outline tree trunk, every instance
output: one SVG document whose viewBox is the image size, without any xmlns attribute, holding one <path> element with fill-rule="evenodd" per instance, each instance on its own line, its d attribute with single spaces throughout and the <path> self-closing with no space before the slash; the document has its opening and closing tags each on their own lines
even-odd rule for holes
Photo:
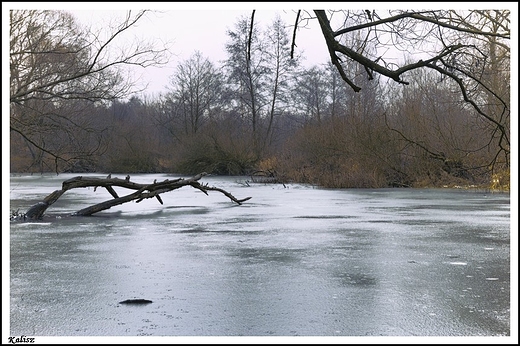
<svg viewBox="0 0 520 346">
<path fill-rule="evenodd" d="M 115 198 L 91 206 L 70 214 L 76 216 L 89 216 L 100 211 L 106 210 L 114 206 L 129 202 L 134 200 L 138 203 L 147 198 L 155 198 L 162 204 L 164 204 L 159 194 L 167 192 L 186 186 L 191 186 L 207 194 L 210 191 L 216 191 L 220 192 L 239 205 L 251 198 L 238 199 L 228 192 L 219 188 L 201 184 L 199 181 L 207 173 L 202 173 L 188 179 L 179 178 L 174 180 L 165 180 L 161 182 L 154 182 L 150 184 L 141 184 L 130 181 L 130 175 L 124 179 L 107 177 L 107 178 L 86 177 L 80 176 L 72 178 L 63 182 L 61 190 L 56 190 L 49 195 L 42 201 L 34 205 L 24 214 L 24 218 L 32 220 L 41 219 L 46 210 L 66 191 L 75 188 L 94 187 L 94 191 L 97 187 L 104 187 Z M 119 197 L 112 186 L 124 187 L 136 191 L 125 196 Z"/>
</svg>

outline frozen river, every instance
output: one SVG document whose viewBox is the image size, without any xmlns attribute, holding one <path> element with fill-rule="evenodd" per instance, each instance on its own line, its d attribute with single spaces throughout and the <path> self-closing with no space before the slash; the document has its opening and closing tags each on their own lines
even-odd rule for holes
<svg viewBox="0 0 520 346">
<path fill-rule="evenodd" d="M 246 184 L 247 177 L 209 177 L 200 181 L 225 189 L 238 198 L 253 197 L 242 205 L 237 205 L 218 192 L 210 192 L 209 197 L 188 186 L 162 195 L 163 205 L 152 199 L 124 204 L 88 217 L 64 217 L 69 213 L 113 197 L 104 189 L 77 189 L 66 192 L 47 212 L 44 220 L 37 222 L 10 222 L 10 335 L 53 336 L 503 336 L 510 335 L 510 194 L 444 189 L 324 189 L 295 184 L 282 185 Z M 10 209 L 23 211 L 61 186 L 61 182 L 74 176 L 66 174 L 58 176 L 11 176 Z M 133 181 L 145 183 L 177 177 L 156 174 L 131 176 Z M 148 299 L 153 303 L 138 305 L 118 304 L 125 299 Z M 121 197 L 125 191 L 115 188 Z"/>
</svg>

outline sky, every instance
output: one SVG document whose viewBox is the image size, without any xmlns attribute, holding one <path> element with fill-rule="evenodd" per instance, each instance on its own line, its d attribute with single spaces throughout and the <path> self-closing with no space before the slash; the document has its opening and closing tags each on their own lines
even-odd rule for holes
<svg viewBox="0 0 520 346">
<path fill-rule="evenodd" d="M 166 91 L 170 76 L 174 73 L 177 65 L 191 57 L 197 50 L 215 64 L 227 58 L 225 47 L 228 37 L 226 33 L 229 29 L 234 29 L 235 24 L 240 16 L 250 17 L 253 9 L 256 9 L 255 22 L 263 29 L 267 27 L 278 13 L 288 26 L 293 25 L 296 18 L 296 11 L 302 3 L 207 3 L 177 3 L 131 2 L 122 7 L 120 3 L 56 3 L 49 2 L 45 3 L 11 3 L 10 8 L 39 9 L 56 9 L 65 10 L 73 14 L 82 25 L 91 26 L 93 30 L 107 28 L 111 21 L 120 22 L 129 9 L 136 10 L 146 8 L 154 11 L 140 19 L 137 26 L 132 28 L 126 36 L 146 40 L 169 43 L 171 56 L 169 63 L 161 67 L 136 68 L 132 70 L 136 75 L 139 86 L 147 85 L 146 93 L 151 95 Z M 305 66 L 327 63 L 328 59 L 328 51 L 318 23 L 315 19 L 309 23 L 309 28 L 302 28 L 298 31 L 296 39 L 296 53 L 302 53 L 305 57 L 303 61 Z M 316 3 L 304 3 L 310 12 Z M 122 41 L 116 41 L 114 45 L 123 47 Z M 325 3 L 319 3 L 321 7 Z"/>
<path fill-rule="evenodd" d="M 183 9 L 175 9 L 149 13 L 146 18 L 142 19 L 137 27 L 133 29 L 131 34 L 146 39 L 170 43 L 170 51 L 172 55 L 168 64 L 162 67 L 141 68 L 136 71 L 140 76 L 140 82 L 148 84 L 147 92 L 153 94 L 164 91 L 171 75 L 175 73 L 176 65 L 190 58 L 197 50 L 205 57 L 217 65 L 228 57 L 224 47 L 228 40 L 227 31 L 233 30 L 236 23 L 242 15 L 249 19 L 253 9 L 242 10 L 231 8 L 227 10 Z M 311 28 L 299 30 L 297 37 L 297 51 L 306 55 L 305 65 L 320 64 L 327 62 L 328 52 L 317 22 L 313 22 Z M 71 12 L 81 23 L 99 25 L 106 24 L 112 18 L 121 18 L 127 11 L 107 11 L 73 10 Z M 254 19 L 261 28 L 266 28 L 278 13 L 288 26 L 295 22 L 296 14 L 293 10 L 256 10 Z"/>
<path fill-rule="evenodd" d="M 132 68 L 131 72 L 135 77 L 137 88 L 145 88 L 144 94 L 155 95 L 166 91 L 170 78 L 175 72 L 178 64 L 188 59 L 197 51 L 217 65 L 227 58 L 225 45 L 229 38 L 226 33 L 229 29 L 233 29 L 239 17 L 244 16 L 250 18 L 253 9 L 256 9 L 255 20 L 260 27 L 265 29 L 278 14 L 289 27 L 293 25 L 296 18 L 296 10 L 300 8 L 311 12 L 313 8 L 337 9 L 345 6 L 344 2 L 335 2 L 241 2 L 237 3 L 223 2 L 129 2 L 124 5 L 114 2 L 99 2 L 95 3 L 81 2 L 50 2 L 40 3 L 12 2 L 1 5 L 11 8 L 40 9 L 59 9 L 71 12 L 82 25 L 92 27 L 93 31 L 106 29 L 112 21 L 119 22 L 127 14 L 127 10 L 149 9 L 153 10 L 125 35 L 130 39 L 142 39 L 148 41 L 169 43 L 171 56 L 168 63 L 160 67 Z M 308 23 L 308 28 L 299 28 L 296 38 L 296 54 L 301 53 L 303 57 L 303 65 L 308 67 L 329 62 L 329 54 L 317 20 L 313 20 Z M 388 8 L 388 3 L 364 2 L 362 3 L 349 3 L 348 9 L 365 8 L 375 8 L 381 10 Z M 410 8 L 410 3 L 405 4 L 396 2 L 391 4 L 391 8 Z M 125 43 L 121 40 L 113 42 L 114 46 L 124 47 Z M 446 3 L 428 4 L 429 7 L 433 6 L 446 7 Z M 457 8 L 462 3 L 448 3 L 451 8 Z"/>
</svg>

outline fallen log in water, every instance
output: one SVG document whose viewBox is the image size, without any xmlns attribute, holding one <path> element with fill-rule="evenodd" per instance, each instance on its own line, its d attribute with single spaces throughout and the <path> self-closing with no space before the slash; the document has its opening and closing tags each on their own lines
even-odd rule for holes
<svg viewBox="0 0 520 346">
<path fill-rule="evenodd" d="M 239 205 L 251 198 L 236 199 L 232 194 L 220 188 L 203 185 L 199 181 L 207 173 L 202 173 L 188 179 L 179 178 L 172 180 L 167 179 L 161 182 L 154 182 L 150 184 L 143 184 L 132 182 L 129 175 L 125 179 L 113 178 L 110 175 L 105 178 L 87 177 L 80 176 L 69 179 L 63 182 L 61 190 L 56 190 L 39 202 L 31 207 L 23 216 L 24 219 L 34 220 L 42 218 L 46 210 L 61 197 L 61 195 L 67 191 L 75 188 L 94 187 L 94 190 L 99 187 L 103 187 L 112 195 L 113 199 L 100 203 L 91 206 L 72 213 L 72 215 L 79 216 L 88 216 L 103 210 L 106 210 L 114 206 L 129 202 L 134 200 L 138 203 L 147 198 L 156 198 L 162 205 L 163 203 L 160 194 L 167 192 L 186 186 L 190 186 L 203 192 L 207 195 L 209 191 L 215 191 L 220 192 Z M 120 197 L 113 188 L 114 186 L 126 188 L 136 191 L 127 195 Z"/>
</svg>

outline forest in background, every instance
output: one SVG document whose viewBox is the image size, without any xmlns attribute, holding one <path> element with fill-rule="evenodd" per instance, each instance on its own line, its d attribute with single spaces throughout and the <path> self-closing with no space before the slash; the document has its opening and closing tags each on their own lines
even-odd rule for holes
<svg viewBox="0 0 520 346">
<path fill-rule="evenodd" d="M 428 68 L 415 68 L 402 72 L 408 83 L 397 83 L 378 72 L 378 66 L 342 58 L 340 70 L 336 60 L 305 68 L 293 51 L 291 26 L 276 18 L 267 26 L 252 25 L 252 18 L 238 18 L 226 44 L 227 60 L 218 64 L 198 52 L 178 65 L 165 92 L 157 96 L 134 96 L 130 91 L 131 84 L 117 67 L 130 63 L 144 66 L 161 62 L 168 52 L 165 48 L 138 45 L 115 57 L 104 50 L 109 40 L 85 31 L 66 11 L 11 11 L 10 52 L 10 172 L 15 173 L 36 173 L 53 172 L 152 173 L 246 175 L 262 172 L 281 182 L 301 182 L 327 187 L 382 187 L 473 186 L 509 190 L 510 60 L 508 11 L 481 11 L 480 17 L 470 12 L 463 20 L 449 11 L 433 11 L 436 17 L 465 23 L 474 31 L 458 30 L 456 39 L 441 31 L 438 21 L 429 32 L 446 44 Z M 367 25 L 375 20 L 374 15 L 350 12 L 346 14 L 345 27 L 364 26 L 341 40 L 359 54 L 378 56 L 374 27 Z M 393 31 L 402 38 L 414 28 L 411 20 Z M 141 17 L 135 16 L 120 25 L 118 31 L 134 25 Z M 403 57 L 405 64 L 417 64 L 407 50 Z M 476 33 L 484 30 L 495 34 L 480 36 Z M 448 46 L 449 39 L 458 43 Z"/>
</svg>

